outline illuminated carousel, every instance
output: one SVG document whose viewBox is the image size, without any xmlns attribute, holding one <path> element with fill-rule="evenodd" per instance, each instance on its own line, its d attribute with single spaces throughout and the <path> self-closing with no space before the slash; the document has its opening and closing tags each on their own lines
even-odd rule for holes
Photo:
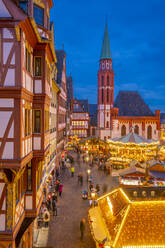
<svg viewBox="0 0 165 248">
<path fill-rule="evenodd" d="M 146 138 L 140 136 L 133 132 L 132 132 L 127 135 L 120 138 L 115 138 L 111 140 L 108 140 L 108 142 L 110 153 L 110 158 L 108 162 L 112 165 L 114 169 L 121 169 L 126 167 L 130 164 L 132 160 L 135 160 L 141 163 L 143 163 L 156 157 L 157 153 L 157 149 L 159 142 L 157 142 L 152 140 L 144 139 Z"/>
</svg>

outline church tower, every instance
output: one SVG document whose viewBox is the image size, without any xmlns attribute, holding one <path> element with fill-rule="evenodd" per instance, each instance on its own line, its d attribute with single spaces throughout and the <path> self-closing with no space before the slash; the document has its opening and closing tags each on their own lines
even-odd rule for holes
<svg viewBox="0 0 165 248">
<path fill-rule="evenodd" d="M 98 132 L 98 137 L 105 140 L 111 136 L 110 126 L 110 122 L 111 110 L 113 107 L 114 87 L 114 72 L 112 69 L 112 59 L 110 47 L 110 42 L 108 32 L 108 27 L 106 23 L 104 36 L 103 43 L 100 60 L 100 65 L 98 73 L 98 100 L 97 104 Z"/>
</svg>

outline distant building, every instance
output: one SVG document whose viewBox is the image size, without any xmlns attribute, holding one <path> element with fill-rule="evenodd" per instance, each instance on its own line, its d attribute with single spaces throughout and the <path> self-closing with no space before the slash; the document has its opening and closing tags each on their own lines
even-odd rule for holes
<svg viewBox="0 0 165 248">
<path fill-rule="evenodd" d="M 161 113 L 160 116 L 160 138 L 163 143 L 165 142 L 165 113 Z"/>
<path fill-rule="evenodd" d="M 66 141 L 66 125 L 67 109 L 66 111 L 67 103 L 67 88 L 66 69 L 66 60 L 65 62 L 66 55 L 64 51 L 65 50 L 56 50 L 57 62 L 56 67 L 57 65 L 57 83 L 60 89 L 60 91 L 58 99 L 58 129 L 57 148 L 57 164 L 58 166 L 61 156 L 61 154 L 64 149 Z"/>
<path fill-rule="evenodd" d="M 89 108 L 90 122 L 90 136 L 96 136 L 97 122 L 97 104 L 89 104 Z"/>
<path fill-rule="evenodd" d="M 74 99 L 73 101 L 73 105 L 71 117 L 71 136 L 75 136 L 75 135 L 79 138 L 85 138 L 89 136 L 89 115 L 88 100 L 80 100 Z"/>
<path fill-rule="evenodd" d="M 100 67 L 98 73 L 98 105 L 97 109 L 98 113 L 97 116 L 98 120 L 97 125 L 97 134 L 100 138 L 105 140 L 109 138 L 112 138 L 124 136 L 129 133 L 131 128 L 134 127 L 134 132 L 144 137 L 144 138 L 158 140 L 160 136 L 160 111 L 156 110 L 154 114 L 137 91 L 120 91 L 115 101 L 114 100 L 114 72 L 112 68 L 112 59 L 107 25 L 106 25 L 101 55 L 100 60 Z"/>
<path fill-rule="evenodd" d="M 67 138 L 68 137 L 70 136 L 70 131 L 71 131 L 70 127 L 71 121 L 72 108 L 73 104 L 73 80 L 71 76 L 68 76 L 67 79 L 67 129 L 66 127 L 67 131 L 66 130 L 67 134 Z"/>
</svg>

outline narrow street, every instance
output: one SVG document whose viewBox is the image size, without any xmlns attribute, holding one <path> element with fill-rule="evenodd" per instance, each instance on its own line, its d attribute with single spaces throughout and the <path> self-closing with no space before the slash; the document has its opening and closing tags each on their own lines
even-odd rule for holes
<svg viewBox="0 0 165 248">
<path fill-rule="evenodd" d="M 76 162 L 77 154 L 74 153 L 75 162 L 74 163 L 75 169 L 75 173 L 74 177 L 71 177 L 70 172 L 66 171 L 64 176 L 62 178 L 62 182 L 64 186 L 63 191 L 62 198 L 58 197 L 58 205 L 57 203 L 58 211 L 58 216 L 56 217 L 51 216 L 51 220 L 49 224 L 48 241 L 46 246 L 57 248 L 94 248 L 95 244 L 91 235 L 88 225 L 87 215 L 89 206 L 89 201 L 81 199 L 81 192 L 83 189 L 87 189 L 87 172 L 86 172 L 89 167 L 90 166 L 82 162 L 78 163 Z M 94 187 L 98 183 L 100 186 L 101 192 L 102 194 L 102 187 L 105 182 L 108 186 L 109 191 L 113 185 L 114 187 L 116 183 L 113 181 L 111 176 L 104 175 L 104 171 L 98 171 L 96 164 L 91 170 L 91 174 L 93 177 Z M 84 216 L 86 220 L 86 228 L 83 242 L 80 239 L 80 221 Z M 84 178 L 84 182 L 83 186 L 78 185 L 78 178 L 77 176 L 79 172 L 83 172 Z"/>
</svg>

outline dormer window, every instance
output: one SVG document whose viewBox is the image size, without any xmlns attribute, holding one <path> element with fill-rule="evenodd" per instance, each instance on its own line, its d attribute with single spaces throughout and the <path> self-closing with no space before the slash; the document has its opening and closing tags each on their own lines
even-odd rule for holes
<svg viewBox="0 0 165 248">
<path fill-rule="evenodd" d="M 41 25 L 39 26 L 44 26 L 44 9 L 35 4 L 34 5 L 34 17 L 36 24 Z"/>
</svg>

